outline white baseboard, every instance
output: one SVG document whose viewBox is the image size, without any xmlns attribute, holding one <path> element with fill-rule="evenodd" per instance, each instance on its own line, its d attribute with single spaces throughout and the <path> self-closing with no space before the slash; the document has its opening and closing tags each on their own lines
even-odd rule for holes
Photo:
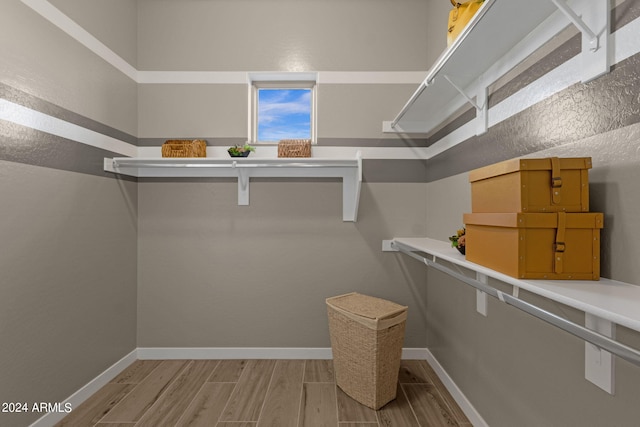
<svg viewBox="0 0 640 427">
<path fill-rule="evenodd" d="M 62 402 L 62 408 L 68 403 L 72 408 L 76 408 L 105 385 L 119 374 L 137 359 L 137 349 L 135 349 L 125 356 L 91 381 Z M 49 427 L 54 425 L 63 419 L 68 414 L 63 412 L 51 412 L 46 414 L 34 422 L 30 427 Z"/>
<path fill-rule="evenodd" d="M 442 366 L 428 349 L 425 349 L 426 357 L 424 357 L 436 373 L 447 389 L 474 427 L 490 427 L 458 387 Z"/>
<path fill-rule="evenodd" d="M 331 348 L 265 348 L 243 347 L 236 348 L 230 347 L 218 347 L 208 348 L 204 347 L 190 348 L 138 348 L 138 358 L 142 360 L 194 359 L 331 359 Z"/>
<path fill-rule="evenodd" d="M 138 348 L 138 358 L 142 360 L 194 359 L 331 359 L 332 355 L 331 348 L 255 348 L 251 347 L 229 348 L 223 347 L 217 348 Z M 402 354 L 402 359 L 426 359 L 427 354 L 427 350 L 423 348 L 404 348 Z"/>
</svg>

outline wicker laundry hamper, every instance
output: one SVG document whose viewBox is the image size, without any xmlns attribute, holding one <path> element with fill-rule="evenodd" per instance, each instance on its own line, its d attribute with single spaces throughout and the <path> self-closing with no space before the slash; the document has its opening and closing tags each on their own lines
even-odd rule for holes
<svg viewBox="0 0 640 427">
<path fill-rule="evenodd" d="M 351 293 L 326 299 L 327 306 L 336 383 L 346 394 L 364 405 L 376 410 L 395 399 L 402 351 L 407 313 L 407 307 L 382 299 L 356 293 Z"/>
</svg>

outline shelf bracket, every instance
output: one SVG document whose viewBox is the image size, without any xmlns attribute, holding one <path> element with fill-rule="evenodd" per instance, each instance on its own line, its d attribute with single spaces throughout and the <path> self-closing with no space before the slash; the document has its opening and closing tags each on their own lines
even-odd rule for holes
<svg viewBox="0 0 640 427">
<path fill-rule="evenodd" d="M 487 293 L 479 289 L 476 289 L 476 311 L 480 314 L 486 317 L 488 316 L 488 297 Z M 488 276 L 479 272 L 476 272 L 476 280 L 483 284 L 488 285 Z"/>
<path fill-rule="evenodd" d="M 615 390 L 615 359 L 611 353 L 589 342 L 585 342 L 585 378 L 606 392 L 613 395 Z M 615 339 L 615 324 L 608 320 L 596 316 L 590 313 L 585 313 L 585 327 L 610 338 Z"/>
<path fill-rule="evenodd" d="M 476 134 L 479 135 L 484 134 L 488 128 L 488 88 L 482 84 L 475 97 L 475 100 L 471 97 L 461 88 L 455 83 L 452 80 L 448 75 L 443 75 L 445 79 L 455 89 L 476 109 L 476 119 L 477 125 Z"/>
<path fill-rule="evenodd" d="M 609 72 L 610 67 L 608 53 L 609 48 L 610 20 L 610 0 L 575 0 L 573 8 L 568 5 L 565 0 L 551 0 L 555 5 L 578 29 L 582 34 L 582 54 L 583 69 L 582 82 L 585 83 Z"/>
<path fill-rule="evenodd" d="M 482 109 L 482 107 L 477 104 L 473 99 L 466 94 L 464 90 L 455 84 L 448 75 L 444 75 L 443 77 L 465 98 L 469 104 L 470 104 L 478 110 Z"/>
<path fill-rule="evenodd" d="M 246 169 L 236 168 L 238 175 L 238 206 L 249 206 L 249 171 Z"/>
</svg>

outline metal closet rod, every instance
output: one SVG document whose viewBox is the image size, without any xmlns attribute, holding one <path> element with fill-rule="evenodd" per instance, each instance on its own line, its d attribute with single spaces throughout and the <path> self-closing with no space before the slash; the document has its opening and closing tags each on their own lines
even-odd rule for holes
<svg viewBox="0 0 640 427">
<path fill-rule="evenodd" d="M 640 367 L 640 351 L 625 345 L 608 337 L 560 317 L 556 315 L 524 301 L 511 295 L 500 291 L 475 279 L 468 277 L 438 263 L 416 254 L 405 246 L 396 242 L 392 242 L 391 247 L 401 252 L 457 279 L 498 299 L 503 302 L 519 309 L 535 317 L 553 325 L 596 346 L 620 357 L 625 360 Z"/>
</svg>

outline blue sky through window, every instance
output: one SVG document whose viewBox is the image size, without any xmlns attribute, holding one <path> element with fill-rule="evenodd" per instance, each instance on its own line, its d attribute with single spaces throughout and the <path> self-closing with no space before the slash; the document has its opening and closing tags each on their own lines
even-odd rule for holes
<svg viewBox="0 0 640 427">
<path fill-rule="evenodd" d="M 295 89 L 282 89 L 260 88 L 258 92 L 258 141 L 278 141 L 282 139 L 311 139 L 311 112 L 312 90 L 307 88 Z"/>
</svg>

